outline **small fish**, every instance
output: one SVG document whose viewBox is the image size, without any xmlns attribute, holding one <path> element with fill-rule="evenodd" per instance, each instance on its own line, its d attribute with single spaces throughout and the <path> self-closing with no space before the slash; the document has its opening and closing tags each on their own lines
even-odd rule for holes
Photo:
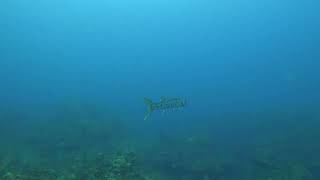
<svg viewBox="0 0 320 180">
<path fill-rule="evenodd" d="M 162 110 L 162 112 L 164 112 L 169 109 L 173 109 L 185 107 L 186 103 L 185 99 L 179 98 L 175 98 L 161 97 L 159 102 L 154 102 L 151 100 L 147 98 L 144 98 L 144 101 L 147 106 L 147 113 L 145 117 L 144 116 L 144 120 L 148 119 L 148 118 L 153 111 L 158 110 Z"/>
</svg>

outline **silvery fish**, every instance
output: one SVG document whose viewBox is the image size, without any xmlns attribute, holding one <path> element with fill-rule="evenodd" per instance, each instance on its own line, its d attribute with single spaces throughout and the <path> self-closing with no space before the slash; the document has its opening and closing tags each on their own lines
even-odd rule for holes
<svg viewBox="0 0 320 180">
<path fill-rule="evenodd" d="M 186 103 L 185 99 L 179 98 L 175 98 L 161 97 L 159 102 L 154 102 L 151 100 L 147 98 L 144 98 L 144 101 L 147 106 L 147 113 L 145 117 L 144 116 L 144 120 L 148 119 L 148 118 L 153 111 L 158 110 L 162 110 L 163 112 L 169 109 L 173 109 L 185 107 Z"/>
</svg>

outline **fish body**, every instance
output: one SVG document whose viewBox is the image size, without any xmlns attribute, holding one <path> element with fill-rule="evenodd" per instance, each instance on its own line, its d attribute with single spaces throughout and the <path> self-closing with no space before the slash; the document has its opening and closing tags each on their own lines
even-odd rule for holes
<svg viewBox="0 0 320 180">
<path fill-rule="evenodd" d="M 179 98 L 175 98 L 161 97 L 159 102 L 154 102 L 151 100 L 147 98 L 144 98 L 144 101 L 147 106 L 147 113 L 144 119 L 145 120 L 149 117 L 152 112 L 156 110 L 160 110 L 165 111 L 169 109 L 175 109 L 184 107 L 186 104 L 186 103 L 185 99 Z"/>
</svg>

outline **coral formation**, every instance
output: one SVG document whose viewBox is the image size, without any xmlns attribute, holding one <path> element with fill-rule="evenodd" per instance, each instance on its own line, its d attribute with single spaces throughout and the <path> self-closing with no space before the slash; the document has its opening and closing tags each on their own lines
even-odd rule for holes
<svg viewBox="0 0 320 180">
<path fill-rule="evenodd" d="M 102 154 L 97 155 L 96 158 L 89 160 L 80 160 L 74 161 L 74 165 L 68 169 L 61 170 L 57 171 L 43 167 L 34 168 L 28 167 L 21 168 L 9 167 L 5 169 L 1 169 L 0 174 L 0 179 L 9 180 L 35 180 L 40 179 L 53 180 L 60 179 L 58 180 L 81 179 L 87 179 L 91 180 L 96 179 L 119 180 L 143 180 L 148 179 L 140 173 L 136 164 L 136 158 L 135 153 L 129 152 L 127 153 L 118 153 L 114 155 L 110 156 L 106 156 Z"/>
</svg>

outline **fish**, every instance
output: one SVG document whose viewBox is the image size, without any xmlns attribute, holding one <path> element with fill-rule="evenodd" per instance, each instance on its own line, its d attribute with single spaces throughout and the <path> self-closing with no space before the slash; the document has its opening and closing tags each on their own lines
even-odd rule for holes
<svg viewBox="0 0 320 180">
<path fill-rule="evenodd" d="M 147 112 L 144 118 L 144 120 L 147 120 L 153 111 L 158 110 L 162 110 L 162 112 L 164 112 L 169 109 L 173 109 L 182 108 L 186 106 L 186 100 L 183 98 L 175 98 L 165 97 L 161 97 L 159 102 L 153 102 L 152 100 L 148 98 L 144 98 L 144 103 L 146 104 L 147 108 Z"/>
</svg>

